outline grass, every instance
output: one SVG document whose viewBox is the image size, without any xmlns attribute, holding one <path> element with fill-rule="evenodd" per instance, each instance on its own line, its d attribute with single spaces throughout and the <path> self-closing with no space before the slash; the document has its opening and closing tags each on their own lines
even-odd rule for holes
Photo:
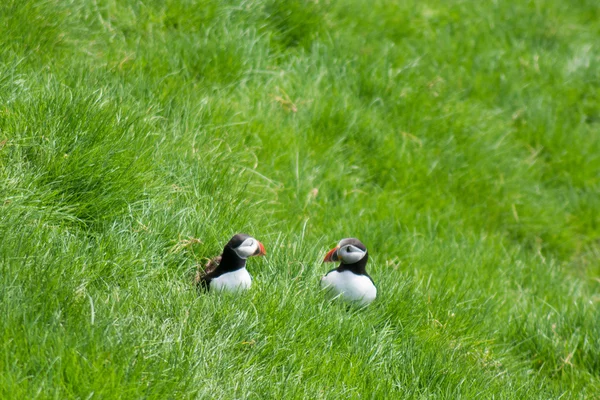
<svg viewBox="0 0 600 400">
<path fill-rule="evenodd" d="M 600 135 L 599 7 L 596 2 L 545 0 L 500 2 L 270 1 L 7 0 L 0 5 L 0 392 L 1 398 L 596 398 L 600 392 Z M 348 235 L 360 238 L 370 250 L 369 271 L 380 289 L 377 301 L 362 312 L 327 302 L 317 288 L 318 278 L 329 268 L 320 262 L 329 247 Z M 254 288 L 241 296 L 198 295 L 190 282 L 197 264 L 217 253 L 235 232 L 248 232 L 266 244 L 268 257 L 248 261 Z"/>
</svg>

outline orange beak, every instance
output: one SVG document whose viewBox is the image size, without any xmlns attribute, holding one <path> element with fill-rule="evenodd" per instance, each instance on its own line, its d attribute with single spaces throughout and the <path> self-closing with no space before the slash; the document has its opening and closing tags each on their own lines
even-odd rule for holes
<svg viewBox="0 0 600 400">
<path fill-rule="evenodd" d="M 339 249 L 340 248 L 336 246 L 336 247 L 330 250 L 326 255 L 323 262 L 334 262 L 338 261 L 337 252 Z"/>
<path fill-rule="evenodd" d="M 257 254 L 255 255 L 262 256 L 266 255 L 266 250 L 264 246 L 261 242 L 258 242 L 259 250 Z"/>
</svg>

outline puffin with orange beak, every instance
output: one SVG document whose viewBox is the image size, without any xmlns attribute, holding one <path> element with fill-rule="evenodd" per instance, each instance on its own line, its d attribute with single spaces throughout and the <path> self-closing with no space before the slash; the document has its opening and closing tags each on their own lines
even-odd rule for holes
<svg viewBox="0 0 600 400">
<path fill-rule="evenodd" d="M 366 271 L 366 266 L 368 259 L 368 253 L 364 244 L 359 240 L 355 238 L 347 238 L 341 240 L 335 248 L 329 251 L 325 257 L 324 262 L 340 262 L 339 267 L 330 271 L 321 279 L 321 288 L 329 291 L 337 297 L 339 297 L 362 306 L 368 305 L 376 298 L 377 290 L 373 281 Z"/>
<path fill-rule="evenodd" d="M 197 287 L 209 291 L 231 291 L 246 290 L 250 288 L 252 281 L 251 277 L 246 268 L 246 262 L 247 258 L 255 256 L 264 256 L 266 253 L 265 247 L 256 239 L 246 234 L 241 233 L 233 236 L 225 246 L 221 255 L 209 261 L 204 272 L 197 274 L 195 279 Z"/>
</svg>

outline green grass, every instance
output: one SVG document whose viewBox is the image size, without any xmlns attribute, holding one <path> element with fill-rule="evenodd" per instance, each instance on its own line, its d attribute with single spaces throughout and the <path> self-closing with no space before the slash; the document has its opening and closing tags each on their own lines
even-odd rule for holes
<svg viewBox="0 0 600 400">
<path fill-rule="evenodd" d="M 0 398 L 331 398 L 597 398 L 600 390 L 600 8 L 594 0 L 543 0 L 499 2 L 436 1 L 270 1 L 7 0 L 0 3 Z M 369 271 L 380 289 L 377 301 L 362 312 L 325 300 L 316 283 L 329 266 L 320 263 L 326 251 L 342 237 L 358 236 L 370 249 Z M 241 296 L 198 295 L 191 282 L 197 264 L 218 252 L 235 232 L 248 232 L 266 244 L 268 257 L 248 261 L 254 288 Z"/>
</svg>

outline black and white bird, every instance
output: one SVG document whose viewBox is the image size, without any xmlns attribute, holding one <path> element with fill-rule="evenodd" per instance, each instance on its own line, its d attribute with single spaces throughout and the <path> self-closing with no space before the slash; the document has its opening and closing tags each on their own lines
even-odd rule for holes
<svg viewBox="0 0 600 400">
<path fill-rule="evenodd" d="M 262 256 L 266 254 L 265 246 L 256 239 L 246 234 L 241 233 L 233 236 L 225 246 L 221 255 L 210 260 L 202 274 L 199 270 L 195 280 L 197 287 L 205 290 L 222 291 L 232 291 L 245 290 L 250 288 L 252 281 L 251 277 L 246 268 L 246 259 L 253 256 Z"/>
<path fill-rule="evenodd" d="M 364 244 L 359 240 L 355 238 L 347 238 L 341 240 L 335 248 L 329 251 L 325 257 L 324 262 L 335 262 L 340 261 L 339 267 L 330 271 L 321 279 L 321 288 L 332 292 L 336 297 L 340 297 L 346 300 L 362 306 L 370 304 L 376 297 L 377 291 L 373 281 L 366 271 L 366 266 L 368 259 L 368 253 Z"/>
</svg>

